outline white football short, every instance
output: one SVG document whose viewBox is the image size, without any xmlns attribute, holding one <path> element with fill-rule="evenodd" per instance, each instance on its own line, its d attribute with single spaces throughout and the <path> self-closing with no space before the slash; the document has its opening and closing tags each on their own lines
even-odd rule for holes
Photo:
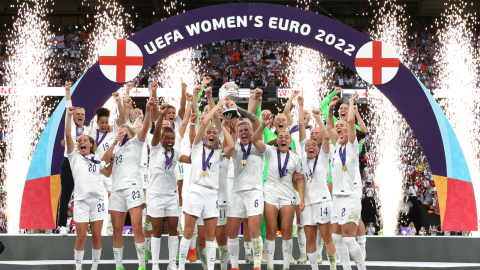
<svg viewBox="0 0 480 270">
<path fill-rule="evenodd" d="M 103 198 L 89 198 L 82 200 L 74 200 L 74 209 L 73 207 L 74 221 L 77 223 L 85 223 L 97 221 L 105 219 L 105 213 L 106 211 L 104 203 Z"/>
<path fill-rule="evenodd" d="M 295 206 L 296 201 L 294 200 L 288 200 L 284 199 L 274 196 L 269 195 L 265 193 L 264 194 L 264 202 L 275 206 L 279 211 L 283 206 L 287 206 L 291 205 Z"/>
<path fill-rule="evenodd" d="M 140 175 L 142 178 L 143 189 L 146 189 L 148 185 L 148 167 L 140 167 Z"/>
<path fill-rule="evenodd" d="M 177 181 L 180 180 L 184 180 L 184 164 L 180 162 L 177 162 L 177 164 L 175 170 L 175 176 Z"/>
<path fill-rule="evenodd" d="M 135 187 L 137 188 L 129 188 L 117 190 L 112 192 L 109 201 L 109 210 L 121 212 L 127 212 L 129 209 L 137 207 L 145 204 L 145 199 L 144 192 L 141 188 Z"/>
<path fill-rule="evenodd" d="M 226 205 L 219 205 L 219 215 L 217 221 L 217 226 L 222 226 L 227 225 L 227 217 L 226 215 L 228 210 L 228 206 Z M 197 225 L 200 226 L 204 226 L 204 222 L 202 218 L 198 218 L 197 221 Z"/>
<path fill-rule="evenodd" d="M 100 174 L 100 181 L 101 183 L 104 187 L 106 191 L 107 192 L 111 192 L 112 188 L 112 179 L 111 177 L 107 177 L 102 174 Z"/>
<path fill-rule="evenodd" d="M 358 225 L 361 213 L 361 203 L 357 195 L 353 195 L 341 196 L 333 195 L 333 207 L 331 223 L 338 223 L 339 225 L 343 225 L 348 223 L 353 222 Z"/>
<path fill-rule="evenodd" d="M 205 219 L 217 217 L 219 216 L 218 197 L 216 190 L 211 190 L 199 185 L 191 184 L 187 193 L 183 198 L 183 211 L 188 214 L 197 217 Z"/>
<path fill-rule="evenodd" d="M 232 193 L 229 199 L 229 206 L 227 215 L 228 217 L 243 218 L 247 218 L 251 216 L 254 216 L 263 214 L 264 208 L 264 204 L 263 191 L 254 189 L 256 190 L 249 190 Z"/>
<path fill-rule="evenodd" d="M 178 195 L 154 194 L 150 194 L 147 192 L 146 200 L 147 208 L 147 215 L 154 218 L 173 217 L 179 217 L 180 214 L 179 201 Z"/>
<path fill-rule="evenodd" d="M 302 225 L 310 226 L 314 226 L 318 224 L 323 224 L 331 222 L 332 210 L 332 201 L 326 201 L 322 202 L 306 205 L 304 211 L 300 213 Z"/>
</svg>

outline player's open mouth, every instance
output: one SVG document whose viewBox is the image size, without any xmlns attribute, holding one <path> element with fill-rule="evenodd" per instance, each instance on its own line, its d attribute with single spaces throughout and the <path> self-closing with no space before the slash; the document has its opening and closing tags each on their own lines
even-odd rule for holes
<svg viewBox="0 0 480 270">
<path fill-rule="evenodd" d="M 278 126 L 279 128 L 283 128 L 283 124 L 279 124 Z"/>
<path fill-rule="evenodd" d="M 243 134 L 242 139 L 246 139 L 247 137 L 248 136 L 244 135 Z"/>
<path fill-rule="evenodd" d="M 84 145 L 79 148 L 82 150 L 86 150 L 86 145 L 85 147 Z"/>
<path fill-rule="evenodd" d="M 344 117 L 347 115 L 345 113 L 341 113 L 341 116 Z"/>
<path fill-rule="evenodd" d="M 211 142 L 215 141 L 214 140 L 214 138 L 209 138 L 208 140 Z"/>
<path fill-rule="evenodd" d="M 309 150 L 309 153 L 314 153 L 314 150 Z"/>
<path fill-rule="evenodd" d="M 174 145 L 170 144 L 167 144 L 167 146 L 172 147 Z"/>
<path fill-rule="evenodd" d="M 83 121 L 83 118 L 78 118 L 78 121 Z"/>
<path fill-rule="evenodd" d="M 286 143 L 281 143 L 281 146 L 286 146 Z"/>
<path fill-rule="evenodd" d="M 169 119 L 173 121 L 175 119 L 173 117 L 169 117 L 171 118 Z"/>
</svg>

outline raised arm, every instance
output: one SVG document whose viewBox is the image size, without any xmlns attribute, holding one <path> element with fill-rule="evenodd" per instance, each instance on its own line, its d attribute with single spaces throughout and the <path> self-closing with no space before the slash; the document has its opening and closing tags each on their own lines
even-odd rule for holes
<svg viewBox="0 0 480 270">
<path fill-rule="evenodd" d="M 231 156 L 233 153 L 235 149 L 235 143 L 230 133 L 230 129 L 229 125 L 231 121 L 231 114 L 230 114 L 226 116 L 221 126 L 224 135 L 224 139 L 226 143 L 223 148 L 224 154 L 227 156 Z"/>
<path fill-rule="evenodd" d="M 322 147 L 323 151 L 327 154 L 329 154 L 330 146 L 329 144 L 330 138 L 329 134 L 325 126 L 321 120 L 320 117 L 320 111 L 318 110 L 312 110 L 312 113 L 316 120 L 319 126 L 320 130 L 320 132 L 323 138 L 322 143 Z"/>
<path fill-rule="evenodd" d="M 356 139 L 355 119 L 354 106 L 354 102 L 355 100 L 358 96 L 358 92 L 356 91 L 354 96 L 349 100 L 349 107 L 347 119 L 348 126 L 348 130 L 349 142 L 353 145 Z"/>
<path fill-rule="evenodd" d="M 158 145 L 159 142 L 161 142 L 161 131 L 163 127 L 163 119 L 165 115 L 167 107 L 168 107 L 168 103 L 166 103 L 161 105 L 159 111 L 160 115 L 155 127 L 153 136 L 151 144 L 154 146 Z M 159 106 L 154 106 L 157 107 Z M 146 123 L 145 121 L 144 124 Z"/>
<path fill-rule="evenodd" d="M 300 90 L 294 90 L 294 91 L 291 95 L 285 107 L 285 108 L 284 112 L 287 119 L 287 125 L 290 126 L 293 122 L 293 118 L 290 112 L 291 112 L 291 109 L 293 101 L 298 95 L 300 92 Z M 300 114 L 301 115 L 304 113 Z"/>
<path fill-rule="evenodd" d="M 185 115 L 186 101 L 186 94 L 187 84 L 183 82 L 183 78 L 181 82 L 182 94 L 180 104 L 180 108 L 178 112 L 178 116 L 183 120 Z M 187 119 L 188 121 L 188 116 Z"/>
<path fill-rule="evenodd" d="M 196 112 L 199 121 L 199 119 L 201 114 L 200 113 L 198 106 L 198 101 L 200 98 L 202 90 L 201 86 L 195 86 L 193 95 L 192 106 L 192 112 Z"/>
<path fill-rule="evenodd" d="M 252 137 L 252 144 L 263 154 L 266 150 L 266 144 L 261 141 L 264 129 L 272 123 L 274 117 L 271 113 L 267 113 L 267 114 L 262 115 L 262 122 L 259 127 L 255 132 Z"/>
<path fill-rule="evenodd" d="M 71 133 L 72 127 L 72 121 L 73 115 L 75 112 L 76 107 L 69 107 L 67 110 L 66 116 L 65 131 L 65 137 L 66 141 L 67 153 L 68 154 L 72 153 L 74 149 L 74 144 L 73 139 Z"/>
<path fill-rule="evenodd" d="M 208 102 L 211 111 L 215 106 L 215 103 L 212 96 L 212 89 L 211 87 L 207 87 L 205 90 L 205 92 Z M 217 108 L 217 114 L 216 112 L 213 116 L 213 118 L 215 125 L 216 128 L 219 134 L 222 130 L 221 124 L 221 120 L 218 114 L 218 110 L 222 107 L 218 107 L 220 108 Z"/>
<path fill-rule="evenodd" d="M 334 97 L 330 103 L 329 105 L 329 109 L 327 119 L 327 130 L 330 136 L 331 142 L 332 140 L 333 145 L 336 145 L 336 143 L 338 140 L 338 135 L 334 127 L 334 115 L 333 117 L 334 109 L 336 104 L 339 100 L 339 97 Z"/>
<path fill-rule="evenodd" d="M 74 105 L 72 105 L 70 90 L 72 85 L 72 83 L 70 82 L 66 82 L 65 85 L 65 91 L 66 103 L 66 107 L 68 108 Z"/>
<path fill-rule="evenodd" d="M 358 125 L 360 129 L 360 132 L 365 133 L 367 132 L 366 126 L 360 114 L 359 115 L 358 107 L 356 104 L 354 107 L 354 113 L 356 118 L 358 122 Z"/>
<path fill-rule="evenodd" d="M 130 90 L 134 87 L 134 84 L 132 83 L 128 83 L 126 86 L 125 96 L 124 98 L 125 116 L 124 121 L 122 124 L 127 122 L 130 118 L 130 116 L 133 111 L 133 102 L 130 96 L 129 95 Z"/>
<path fill-rule="evenodd" d="M 237 109 L 240 114 L 245 118 L 249 119 L 250 120 L 252 124 L 252 128 L 254 132 L 257 130 L 260 124 L 260 123 L 257 116 L 249 111 L 246 110 L 238 106 L 237 105 Z"/>
<path fill-rule="evenodd" d="M 192 109 L 192 105 L 193 95 L 186 93 L 187 107 L 185 111 L 185 112 L 182 123 L 179 129 L 179 133 L 182 138 L 183 138 L 187 128 L 188 122 L 190 121 L 190 117 Z"/>
<path fill-rule="evenodd" d="M 104 154 L 101 160 L 106 162 L 106 164 L 109 164 L 111 160 L 114 155 L 113 153 L 114 149 L 117 145 L 117 144 L 122 142 L 125 137 L 125 135 L 123 132 L 119 132 L 116 136 L 114 141 L 107 151 Z M 107 177 L 110 175 L 106 175 Z M 113 167 L 111 166 L 110 166 L 108 167 Z"/>
<path fill-rule="evenodd" d="M 117 92 L 113 92 L 115 93 L 112 93 L 112 97 L 114 98 L 117 103 L 117 107 L 119 115 L 116 121 L 117 126 L 120 127 L 123 123 L 124 125 L 125 114 L 125 110 L 122 103 L 120 96 L 121 95 Z"/>
<path fill-rule="evenodd" d="M 189 123 L 190 127 L 189 134 L 189 141 L 190 145 L 192 145 L 194 141 L 196 134 L 196 129 L 197 117 L 197 113 L 191 113 L 190 116 Z"/>
<path fill-rule="evenodd" d="M 140 142 L 145 142 L 146 137 L 149 129 L 149 123 L 151 123 L 152 119 L 152 115 L 153 107 L 156 106 L 156 101 L 154 98 L 150 98 L 150 99 L 147 104 L 146 107 L 144 122 L 143 126 L 142 127 L 138 133 L 137 136 Z"/>
<path fill-rule="evenodd" d="M 320 105 L 324 118 L 327 118 L 328 116 L 329 107 L 328 106 L 334 97 L 341 93 L 342 89 L 341 87 L 336 87 L 333 92 L 323 99 Z"/>
<path fill-rule="evenodd" d="M 154 81 L 148 88 L 151 93 L 151 97 L 152 97 L 156 100 L 157 100 L 157 96 L 158 82 L 156 81 Z M 157 121 L 160 116 L 160 111 L 157 103 L 157 106 L 154 107 L 152 113 L 152 119 L 153 121 Z"/>
<path fill-rule="evenodd" d="M 194 145 L 196 145 L 202 140 L 205 133 L 206 128 L 207 128 L 210 121 L 216 113 L 217 115 L 218 113 L 218 109 L 224 105 L 225 103 L 225 99 L 221 98 L 223 99 L 219 99 L 219 101 L 215 107 L 209 111 L 209 112 L 204 118 L 197 133 L 194 141 Z"/>
<path fill-rule="evenodd" d="M 299 126 L 299 137 L 301 143 L 306 137 L 305 125 L 304 120 L 305 122 L 303 115 L 303 110 L 304 100 L 303 96 L 298 96 L 297 101 L 298 101 L 299 113 L 299 120 L 298 118 Z"/>
</svg>

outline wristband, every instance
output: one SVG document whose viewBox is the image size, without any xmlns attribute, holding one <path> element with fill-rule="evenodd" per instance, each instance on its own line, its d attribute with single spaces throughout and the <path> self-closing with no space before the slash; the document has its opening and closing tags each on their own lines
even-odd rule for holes
<svg viewBox="0 0 480 270">
<path fill-rule="evenodd" d="M 192 101 L 187 101 L 187 105 L 192 105 Z"/>
<path fill-rule="evenodd" d="M 206 95 L 207 99 L 208 98 L 212 97 L 212 95 Z"/>
<path fill-rule="evenodd" d="M 193 126 L 197 124 L 194 122 L 190 122 L 190 126 L 191 125 Z"/>
</svg>

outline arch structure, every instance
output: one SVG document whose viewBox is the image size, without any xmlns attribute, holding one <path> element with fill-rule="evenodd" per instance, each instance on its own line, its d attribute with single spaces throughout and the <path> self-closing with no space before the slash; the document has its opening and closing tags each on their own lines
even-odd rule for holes
<svg viewBox="0 0 480 270">
<path fill-rule="evenodd" d="M 324 16 L 300 9 L 278 5 L 259 3 L 234 3 L 207 7 L 194 10 L 174 16 L 145 28 L 127 39 L 139 47 L 143 56 L 143 69 L 148 68 L 162 59 L 179 51 L 202 44 L 224 40 L 251 38 L 274 40 L 296 44 L 316 50 L 355 69 L 356 52 L 364 45 L 372 41 L 369 37 L 340 22 Z M 450 124 L 440 107 L 420 81 L 401 62 L 395 75 L 387 83 L 375 85 L 393 104 L 406 120 L 415 133 L 429 162 L 437 188 L 441 213 L 442 229 L 448 231 L 476 231 L 478 226 L 475 198 L 468 166 L 458 140 Z M 60 190 L 60 166 L 62 162 L 64 150 L 60 143 L 64 136 L 65 99 L 63 99 L 53 113 L 38 143 L 28 172 L 23 195 L 20 222 L 20 228 L 55 228 L 57 203 Z M 93 112 L 95 108 L 102 106 L 112 93 L 122 86 L 124 82 L 115 82 L 107 78 L 97 62 L 78 80 L 71 90 L 73 102 L 85 108 L 87 112 Z"/>
</svg>

